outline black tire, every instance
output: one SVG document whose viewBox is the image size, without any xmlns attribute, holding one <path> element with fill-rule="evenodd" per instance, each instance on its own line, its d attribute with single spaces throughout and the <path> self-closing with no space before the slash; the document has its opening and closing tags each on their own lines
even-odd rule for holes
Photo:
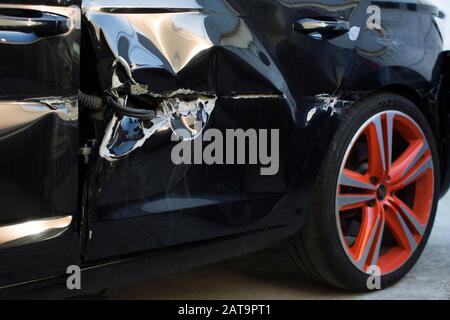
<svg viewBox="0 0 450 320">
<path fill-rule="evenodd" d="M 404 97 L 390 93 L 380 93 L 366 98 L 359 101 L 347 110 L 323 161 L 320 171 L 315 184 L 312 204 L 308 210 L 304 227 L 293 239 L 291 245 L 291 257 L 302 274 L 314 279 L 333 286 L 352 291 L 368 291 L 367 281 L 370 275 L 359 270 L 350 260 L 344 249 L 339 236 L 335 213 L 336 201 L 336 191 L 340 169 L 347 149 L 356 133 L 362 125 L 373 116 L 381 112 L 391 110 L 403 112 L 412 118 L 419 125 L 428 141 L 433 159 L 435 188 L 431 214 L 421 242 L 409 259 L 404 265 L 395 271 L 381 277 L 381 288 L 389 287 L 407 274 L 415 264 L 420 256 L 427 242 L 434 223 L 439 195 L 439 165 L 437 148 L 433 134 L 425 117 L 416 105 Z"/>
</svg>

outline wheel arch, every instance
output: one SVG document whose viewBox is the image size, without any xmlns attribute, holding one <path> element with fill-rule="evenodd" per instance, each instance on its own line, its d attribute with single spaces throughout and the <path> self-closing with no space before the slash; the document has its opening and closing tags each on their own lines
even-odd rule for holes
<svg viewBox="0 0 450 320">
<path fill-rule="evenodd" d="M 425 95 L 418 90 L 408 85 L 402 84 L 389 84 L 372 91 L 359 98 L 361 98 L 386 92 L 397 94 L 413 102 L 427 119 L 437 143 L 440 157 L 441 171 L 441 194 L 444 195 L 450 188 L 450 109 L 449 105 L 450 101 L 450 51 L 441 61 L 439 68 L 437 68 L 438 74 L 436 77 L 435 85 L 432 91 Z"/>
<path fill-rule="evenodd" d="M 439 114 L 437 111 L 436 107 L 440 107 L 428 96 L 424 96 L 417 90 L 407 85 L 401 84 L 391 84 L 380 88 L 373 92 L 375 94 L 382 92 L 387 92 L 399 95 L 409 100 L 415 104 L 420 110 L 427 120 L 429 124 L 436 139 L 439 140 L 442 135 L 441 131 L 441 127 L 442 123 L 440 123 Z"/>
<path fill-rule="evenodd" d="M 441 54 L 441 63 L 439 67 L 440 83 L 437 94 L 440 114 L 442 138 L 441 137 L 442 153 L 442 172 L 441 195 L 442 197 L 450 190 L 450 51 L 446 51 Z"/>
</svg>

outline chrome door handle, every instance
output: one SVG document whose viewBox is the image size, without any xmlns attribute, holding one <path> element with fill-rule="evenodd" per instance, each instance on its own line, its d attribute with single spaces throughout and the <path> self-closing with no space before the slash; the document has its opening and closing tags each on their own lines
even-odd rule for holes
<svg viewBox="0 0 450 320">
<path fill-rule="evenodd" d="M 64 34 L 70 31 L 71 27 L 71 22 L 70 18 L 63 16 L 47 12 L 43 12 L 35 10 L 0 10 L 0 34 L 3 42 L 21 42 L 17 39 L 27 39 L 23 42 L 28 42 L 31 40 L 36 40 L 42 37 L 49 37 Z"/>
<path fill-rule="evenodd" d="M 317 32 L 325 32 L 344 33 L 350 31 L 350 23 L 344 20 L 331 18 L 332 19 L 325 19 L 303 18 L 296 21 L 294 25 L 294 29 L 299 32 L 307 34 Z"/>
</svg>

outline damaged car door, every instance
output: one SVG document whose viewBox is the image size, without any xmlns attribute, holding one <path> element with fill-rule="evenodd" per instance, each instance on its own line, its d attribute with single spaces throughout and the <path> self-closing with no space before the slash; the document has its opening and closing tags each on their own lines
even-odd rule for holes
<svg viewBox="0 0 450 320">
<path fill-rule="evenodd" d="M 3 0 L 0 4 L 0 119 L 0 202 L 2 210 L 0 216 L 0 287 L 66 273 L 67 266 L 80 263 L 80 241 L 76 234 L 78 219 L 78 112 L 77 108 L 81 15 L 78 0 Z"/>
<path fill-rule="evenodd" d="M 86 256 L 88 260 L 223 237 L 240 235 L 270 228 L 299 227 L 300 221 L 297 213 L 283 205 L 301 197 L 308 197 L 308 189 L 298 185 L 299 176 L 306 182 L 313 173 L 299 170 L 293 175 L 290 170 L 306 159 L 320 155 L 314 148 L 302 149 L 305 144 L 320 146 L 321 137 L 320 128 L 307 134 L 302 129 L 309 124 L 313 114 L 318 117 L 333 111 L 333 95 L 342 85 L 351 63 L 359 28 L 350 28 L 362 23 L 359 9 L 354 1 L 338 0 L 319 1 L 293 0 L 213 0 L 154 1 L 84 0 L 83 5 L 83 25 L 87 42 L 93 51 L 89 59 L 99 76 L 97 92 L 105 93 L 106 110 L 102 119 L 104 128 L 94 139 L 97 147 L 90 164 L 86 205 L 89 220 Z M 245 163 L 220 161 L 208 165 L 202 158 L 182 165 L 173 162 L 173 151 L 178 142 L 171 138 L 176 128 L 186 129 L 189 135 L 181 137 L 195 145 L 205 138 L 201 135 L 208 129 L 215 128 L 226 135 L 227 130 L 277 130 L 276 148 L 270 162 Z M 326 19 L 333 28 L 311 28 L 311 19 Z M 272 175 L 262 175 L 260 169 L 265 166 L 276 168 Z M 193 122 L 201 122 L 200 128 L 190 127 Z"/>
</svg>

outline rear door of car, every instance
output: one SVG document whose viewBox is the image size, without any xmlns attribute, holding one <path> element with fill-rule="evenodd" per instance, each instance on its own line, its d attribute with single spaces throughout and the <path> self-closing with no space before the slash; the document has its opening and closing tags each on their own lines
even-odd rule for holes
<svg viewBox="0 0 450 320">
<path fill-rule="evenodd" d="M 64 274 L 68 266 L 80 263 L 80 243 L 77 235 L 78 159 L 78 112 L 77 107 L 80 29 L 80 0 L 2 0 L 0 4 L 0 234 L 0 288 L 20 283 Z"/>
</svg>

